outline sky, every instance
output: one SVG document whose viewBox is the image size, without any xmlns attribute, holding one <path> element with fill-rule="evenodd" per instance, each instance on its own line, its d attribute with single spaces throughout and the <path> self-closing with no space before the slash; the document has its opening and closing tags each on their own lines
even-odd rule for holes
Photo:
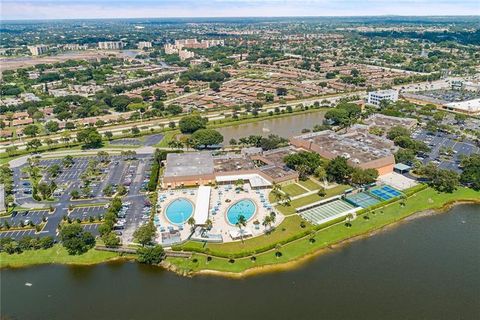
<svg viewBox="0 0 480 320">
<path fill-rule="evenodd" d="M 480 0 L 136 0 L 4 0 L 0 0 L 0 20 L 29 19 L 68 19 L 91 18 L 151 18 L 174 17 L 199 17 L 294 16 L 366 16 L 389 15 L 414 15 L 418 16 L 437 15 L 480 15 Z"/>
</svg>

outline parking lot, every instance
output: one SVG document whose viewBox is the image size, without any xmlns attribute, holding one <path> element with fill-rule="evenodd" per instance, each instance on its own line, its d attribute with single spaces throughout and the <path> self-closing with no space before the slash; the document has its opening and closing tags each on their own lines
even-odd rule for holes
<svg viewBox="0 0 480 320">
<path fill-rule="evenodd" d="M 59 164 L 62 172 L 55 178 L 58 194 L 55 194 L 55 200 L 51 204 L 56 210 L 51 214 L 46 210 L 32 210 L 24 215 L 20 212 L 14 217 L 0 219 L 9 223 L 12 227 L 20 225 L 21 220 L 26 225 L 30 221 L 35 224 L 41 223 L 44 214 L 47 218 L 47 223 L 43 231 L 36 236 L 44 235 L 58 236 L 57 228 L 63 216 L 67 216 L 72 220 L 79 219 L 87 223 L 91 217 L 97 218 L 108 210 L 103 205 L 110 200 L 103 198 L 103 189 L 109 184 L 126 186 L 128 190 L 127 195 L 123 197 L 122 201 L 127 204 L 121 213 L 115 231 L 122 237 L 124 242 L 130 242 L 134 231 L 148 219 L 149 208 L 146 196 L 141 192 L 145 190 L 149 178 L 152 160 L 151 155 L 140 155 L 133 159 L 126 160 L 123 155 L 110 155 L 108 166 L 101 163 L 102 158 L 97 156 L 73 157 L 74 163 L 71 167 L 63 167 L 62 159 L 41 159 L 39 165 L 45 169 L 41 171 L 44 179 L 49 181 L 49 175 L 46 169 L 53 164 Z M 83 183 L 80 178 L 86 169 L 90 160 L 99 161 L 100 174 L 90 184 L 92 198 L 72 201 L 70 195 L 73 189 L 80 190 Z M 15 197 L 19 205 L 33 206 L 37 203 L 32 198 L 31 192 L 24 192 L 23 189 L 31 189 L 30 181 L 21 179 L 23 166 L 15 168 Z M 0 232 L 1 237 L 13 237 L 17 239 L 27 235 L 35 235 L 35 230 L 25 230 Z M 98 224 L 88 224 L 81 224 L 85 230 L 98 236 Z M 71 206 L 83 205 L 75 208 L 71 212 L 67 210 Z M 157 141 L 162 137 L 156 137 Z"/>
<path fill-rule="evenodd" d="M 49 214 L 49 210 L 33 210 L 31 211 L 26 211 L 14 212 L 11 217 L 1 218 L 0 217 L 0 221 L 3 225 L 7 221 L 10 226 L 15 226 L 16 227 L 21 225 L 21 221 L 25 226 L 31 221 L 35 225 L 40 224 L 44 218 L 48 219 Z"/>
<path fill-rule="evenodd" d="M 87 207 L 75 208 L 67 215 L 73 220 L 79 219 L 83 221 L 87 220 L 91 217 L 96 218 L 103 215 L 106 211 L 106 210 L 105 206 L 91 206 Z"/>
<path fill-rule="evenodd" d="M 99 235 L 98 228 L 100 224 L 96 223 L 97 224 L 86 224 L 82 225 L 84 230 L 91 233 L 93 236 L 97 236 Z"/>
<path fill-rule="evenodd" d="M 25 229 L 27 230 L 22 230 L 4 231 L 0 232 L 0 238 L 12 238 L 16 240 L 18 240 L 26 236 L 30 236 L 33 237 L 37 236 L 34 229 Z"/>
<path fill-rule="evenodd" d="M 429 134 L 424 130 L 417 130 L 411 135 L 414 139 L 425 142 L 431 150 L 421 161 L 425 164 L 432 162 L 438 165 L 439 168 L 451 170 L 461 173 L 461 169 L 459 168 L 460 160 L 459 156 L 463 155 L 467 156 L 480 153 L 480 148 L 470 141 L 457 141 L 455 135 L 444 133 L 437 133 L 434 135 Z M 450 149 L 454 152 L 450 155 L 442 155 L 441 152 L 444 149 Z"/>
</svg>

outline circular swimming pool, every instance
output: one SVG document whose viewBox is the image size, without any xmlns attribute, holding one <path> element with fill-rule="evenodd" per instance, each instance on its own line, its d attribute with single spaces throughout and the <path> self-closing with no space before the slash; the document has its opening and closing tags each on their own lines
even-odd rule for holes
<svg viewBox="0 0 480 320">
<path fill-rule="evenodd" d="M 192 216 L 193 212 L 193 206 L 192 202 L 185 198 L 180 198 L 174 200 L 167 206 L 165 211 L 165 215 L 169 222 L 173 223 L 178 225 L 183 224 Z"/>
<path fill-rule="evenodd" d="M 244 199 L 235 203 L 228 208 L 226 216 L 227 216 L 227 219 L 230 224 L 235 225 L 238 221 L 239 216 L 243 215 L 247 221 L 251 219 L 255 213 L 256 209 L 256 205 L 255 204 L 252 200 L 248 199 Z"/>
</svg>

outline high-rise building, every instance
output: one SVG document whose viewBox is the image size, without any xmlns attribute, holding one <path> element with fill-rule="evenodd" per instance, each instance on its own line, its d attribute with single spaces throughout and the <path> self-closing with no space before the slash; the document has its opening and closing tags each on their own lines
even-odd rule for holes
<svg viewBox="0 0 480 320">
<path fill-rule="evenodd" d="M 28 46 L 28 48 L 30 51 L 32 55 L 32 56 L 36 56 L 41 55 L 47 52 L 48 50 L 48 46 L 44 45 L 37 45 L 33 46 Z"/>
<path fill-rule="evenodd" d="M 150 48 L 152 47 L 152 43 L 148 41 L 141 41 L 137 43 L 137 48 L 139 49 Z"/>
<path fill-rule="evenodd" d="M 107 41 L 105 42 L 99 42 L 98 44 L 98 48 L 102 50 L 120 50 L 122 49 L 124 45 L 122 41 Z"/>
</svg>

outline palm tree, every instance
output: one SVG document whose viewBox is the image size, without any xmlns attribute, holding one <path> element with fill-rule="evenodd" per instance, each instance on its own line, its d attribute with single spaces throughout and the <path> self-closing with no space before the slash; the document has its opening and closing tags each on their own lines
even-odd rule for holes
<svg viewBox="0 0 480 320">
<path fill-rule="evenodd" d="M 351 221 L 353 220 L 353 216 L 352 214 L 348 214 L 346 217 L 346 221 L 345 226 L 350 227 L 352 226 Z"/>
<path fill-rule="evenodd" d="M 280 251 L 281 247 L 282 247 L 280 243 L 277 243 L 275 247 L 275 255 L 278 259 L 279 258 L 283 255 L 282 254 Z"/>
<path fill-rule="evenodd" d="M 247 221 L 244 215 L 239 215 L 236 223 L 235 224 L 239 229 L 240 234 L 242 243 L 243 243 L 243 230 L 242 228 L 246 226 L 247 222 Z"/>
<path fill-rule="evenodd" d="M 283 201 L 282 201 L 284 206 L 290 206 L 291 200 L 291 198 L 289 194 L 287 193 L 286 192 L 283 196 Z"/>
<path fill-rule="evenodd" d="M 188 226 L 189 224 L 191 228 L 191 232 L 193 233 L 195 228 L 195 223 L 196 223 L 194 218 L 192 217 L 191 217 L 187 220 Z"/>
<path fill-rule="evenodd" d="M 213 227 L 213 222 L 209 219 L 207 219 L 206 222 L 206 229 L 209 230 Z"/>
</svg>

